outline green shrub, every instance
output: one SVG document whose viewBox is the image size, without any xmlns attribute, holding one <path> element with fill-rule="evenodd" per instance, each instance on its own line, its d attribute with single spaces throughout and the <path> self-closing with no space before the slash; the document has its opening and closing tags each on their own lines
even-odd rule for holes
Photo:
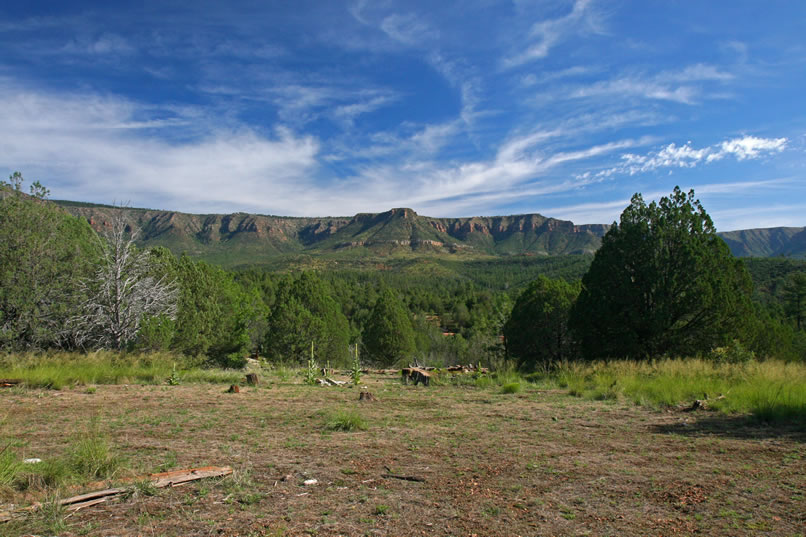
<svg viewBox="0 0 806 537">
<path fill-rule="evenodd" d="M 711 360 L 717 363 L 724 363 L 737 364 L 746 363 L 756 358 L 754 352 L 745 348 L 738 339 L 734 339 L 730 344 L 724 347 L 718 347 L 712 350 L 709 356 Z"/>
<path fill-rule="evenodd" d="M 501 393 L 506 394 L 512 394 L 519 393 L 522 389 L 520 382 L 511 382 L 502 386 Z"/>
</svg>

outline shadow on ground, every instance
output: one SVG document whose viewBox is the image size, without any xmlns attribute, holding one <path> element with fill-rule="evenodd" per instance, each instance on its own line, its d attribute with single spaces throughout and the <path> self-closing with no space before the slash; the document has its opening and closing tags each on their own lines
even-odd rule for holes
<svg viewBox="0 0 806 537">
<path fill-rule="evenodd" d="M 785 438 L 806 444 L 806 420 L 790 420 L 783 422 L 766 422 L 756 416 L 733 416 L 709 412 L 692 412 L 682 415 L 689 418 L 676 423 L 657 425 L 652 428 L 654 433 L 665 434 L 675 434 L 687 436 L 717 436 L 744 439 L 754 439 L 758 440 L 774 438 Z"/>
</svg>

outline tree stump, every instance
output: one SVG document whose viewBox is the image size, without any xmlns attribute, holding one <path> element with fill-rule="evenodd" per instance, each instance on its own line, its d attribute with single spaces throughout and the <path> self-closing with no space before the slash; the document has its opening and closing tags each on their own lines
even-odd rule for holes
<svg viewBox="0 0 806 537">
<path fill-rule="evenodd" d="M 240 392 L 239 387 L 238 385 L 234 385 L 233 383 L 227 391 L 227 393 L 238 393 Z"/>
<path fill-rule="evenodd" d="M 258 377 L 256 373 L 250 373 L 246 375 L 246 381 L 248 385 L 257 385 L 259 381 L 258 382 Z"/>
<path fill-rule="evenodd" d="M 359 396 L 359 401 L 373 402 L 377 400 L 375 396 L 369 392 L 361 392 Z"/>
</svg>

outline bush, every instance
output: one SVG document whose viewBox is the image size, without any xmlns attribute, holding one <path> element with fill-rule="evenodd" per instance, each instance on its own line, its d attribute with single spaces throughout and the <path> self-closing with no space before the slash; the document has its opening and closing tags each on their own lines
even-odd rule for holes
<svg viewBox="0 0 806 537">
<path fill-rule="evenodd" d="M 522 389 L 522 385 L 518 382 L 511 382 L 502 386 L 501 393 L 506 394 L 512 394 L 519 393 Z"/>
<path fill-rule="evenodd" d="M 728 346 L 714 348 L 709 355 L 709 358 L 716 363 L 725 363 L 736 364 L 747 363 L 755 358 L 755 353 L 745 348 L 738 339 L 734 339 Z"/>
</svg>

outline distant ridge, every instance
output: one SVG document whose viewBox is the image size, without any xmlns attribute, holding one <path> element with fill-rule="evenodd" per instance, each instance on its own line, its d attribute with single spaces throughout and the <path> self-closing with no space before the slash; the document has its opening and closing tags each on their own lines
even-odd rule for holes
<svg viewBox="0 0 806 537">
<path fill-rule="evenodd" d="M 776 227 L 772 228 L 762 228 L 724 232 L 719 234 L 728 244 L 734 254 L 739 257 L 785 257 L 806 258 L 806 227 Z"/>
<path fill-rule="evenodd" d="M 265 264 L 278 257 L 296 254 L 317 257 L 370 257 L 396 254 L 470 256 L 546 256 L 591 254 L 600 246 L 602 237 L 611 226 L 603 224 L 582 225 L 537 214 L 457 218 L 436 218 L 419 215 L 411 208 L 394 208 L 381 213 L 360 213 L 350 217 L 290 217 L 241 213 L 225 214 L 195 214 L 147 209 L 127 208 L 68 201 L 55 201 L 72 214 L 85 219 L 97 230 L 102 229 L 117 211 L 126 211 L 131 221 L 142 228 L 141 244 L 145 246 L 165 246 L 177 254 L 184 253 L 225 266 Z M 806 257 L 806 228 L 771 228 L 734 231 L 719 233 L 736 256 L 777 256 Z"/>
</svg>

